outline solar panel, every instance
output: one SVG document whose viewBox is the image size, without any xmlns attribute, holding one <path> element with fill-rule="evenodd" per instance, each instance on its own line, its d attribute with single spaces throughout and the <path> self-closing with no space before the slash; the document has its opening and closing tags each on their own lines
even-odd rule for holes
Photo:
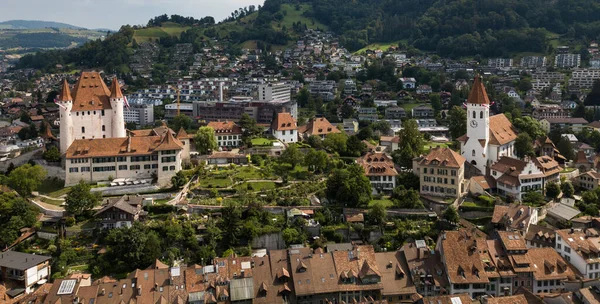
<svg viewBox="0 0 600 304">
<path fill-rule="evenodd" d="M 64 295 L 71 294 L 73 291 L 76 284 L 77 280 L 63 280 L 61 283 L 61 284 L 57 293 L 59 295 Z"/>
</svg>

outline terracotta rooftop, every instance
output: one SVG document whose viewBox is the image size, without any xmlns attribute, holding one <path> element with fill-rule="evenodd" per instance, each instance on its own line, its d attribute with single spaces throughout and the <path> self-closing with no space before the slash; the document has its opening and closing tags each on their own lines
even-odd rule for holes
<svg viewBox="0 0 600 304">
<path fill-rule="evenodd" d="M 528 228 L 530 219 L 532 214 L 533 208 L 529 206 L 517 204 L 506 206 L 497 205 L 495 206 L 491 222 L 495 224 L 501 224 L 508 228 L 512 228 L 514 230 L 525 230 Z"/>
<path fill-rule="evenodd" d="M 510 121 L 506 117 L 504 114 L 497 114 L 499 115 L 490 116 L 489 135 L 490 137 L 489 144 L 496 145 L 503 145 L 510 142 L 515 140 L 517 138 L 517 134 L 516 130 Z M 456 139 L 461 142 L 465 142 L 469 139 L 466 134 Z"/>
<path fill-rule="evenodd" d="M 110 97 L 111 98 L 123 98 L 123 96 L 119 82 L 117 78 L 116 77 L 112 79 L 112 81 L 110 91 L 111 92 Z"/>
<path fill-rule="evenodd" d="M 334 126 L 324 117 L 318 118 L 312 118 L 306 125 L 299 127 L 298 132 L 305 134 L 308 136 L 315 135 L 326 135 L 330 133 L 340 133 L 341 131 Z"/>
<path fill-rule="evenodd" d="M 182 143 L 171 135 L 166 136 L 137 136 L 121 138 L 113 138 L 83 139 L 75 140 L 67 150 L 66 154 L 66 158 L 108 157 L 115 156 L 142 155 L 150 155 L 156 151 L 167 150 L 182 150 Z"/>
<path fill-rule="evenodd" d="M 290 113 L 285 112 L 283 113 L 277 113 L 277 114 L 274 120 L 271 125 L 271 129 L 274 130 L 278 131 L 295 130 L 297 129 L 297 125 L 296 121 L 292 116 Z"/>
<path fill-rule="evenodd" d="M 72 111 L 78 111 L 101 110 L 111 109 L 110 98 L 111 93 L 98 72 L 82 72 L 82 73 L 72 93 L 73 99 L 73 104 Z"/>
<path fill-rule="evenodd" d="M 449 148 L 443 147 L 436 147 L 431 150 L 427 155 L 423 157 L 418 161 L 419 165 L 425 166 L 423 165 L 431 166 L 431 165 L 443 167 L 459 168 L 463 166 L 465 161 L 465 158 L 456 152 Z"/>
<path fill-rule="evenodd" d="M 507 251 L 523 250 L 527 250 L 526 242 L 525 241 L 523 237 L 517 232 L 501 231 L 497 231 L 497 232 L 504 247 Z"/>
<path fill-rule="evenodd" d="M 485 87 L 482 81 L 481 76 L 477 75 L 476 75 L 470 92 L 467 101 L 468 104 L 485 104 L 489 105 L 490 103 Z"/>
<path fill-rule="evenodd" d="M 484 269 L 481 257 L 478 251 L 478 243 L 486 241 L 482 238 L 477 238 L 469 232 L 464 230 L 458 231 L 445 231 L 441 246 L 442 253 L 445 257 L 448 275 L 450 279 L 450 284 L 485 283 L 489 282 L 488 276 Z"/>
<path fill-rule="evenodd" d="M 69 85 L 66 79 L 64 79 L 62 85 L 60 96 L 57 99 L 60 101 L 73 101 L 73 99 L 71 95 L 71 91 L 70 90 Z"/>
<path fill-rule="evenodd" d="M 214 122 L 209 122 L 208 127 L 214 128 L 216 136 L 217 135 L 221 135 L 222 133 L 233 134 L 242 134 L 242 129 L 236 124 L 232 121 L 212 121 Z"/>
<path fill-rule="evenodd" d="M 527 254 L 533 264 L 533 273 L 535 280 L 566 280 L 564 279 L 574 280 L 578 274 L 574 268 L 559 255 L 554 248 L 546 247 L 541 248 L 532 248 L 528 250 Z"/>
<path fill-rule="evenodd" d="M 514 296 L 494 297 L 488 297 L 487 299 L 487 303 L 490 304 L 528 304 L 528 302 L 525 296 L 523 295 L 512 295 Z"/>
<path fill-rule="evenodd" d="M 357 159 L 357 163 L 363 167 L 366 176 L 394 176 L 398 175 L 395 165 L 393 161 L 387 154 L 379 152 L 370 152 L 361 158 Z"/>
</svg>

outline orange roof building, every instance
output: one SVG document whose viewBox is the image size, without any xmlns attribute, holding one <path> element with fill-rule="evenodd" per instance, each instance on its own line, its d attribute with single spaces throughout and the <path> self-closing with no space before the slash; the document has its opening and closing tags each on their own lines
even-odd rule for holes
<svg viewBox="0 0 600 304">
<path fill-rule="evenodd" d="M 271 131 L 273 136 L 279 140 L 284 143 L 294 143 L 298 141 L 298 128 L 296 119 L 289 113 L 284 112 L 277 114 L 271 125 Z"/>
<path fill-rule="evenodd" d="M 340 133 L 341 131 L 331 124 L 326 118 L 322 117 L 317 118 L 313 118 L 309 120 L 307 124 L 298 128 L 298 132 L 303 138 L 307 138 L 314 135 L 322 138 L 324 140 L 325 136 L 331 133 Z"/>
<path fill-rule="evenodd" d="M 510 121 L 502 114 L 490 116 L 490 108 L 493 104 L 489 99 L 484 85 L 480 76 L 476 76 L 466 103 L 467 111 L 467 134 L 456 139 L 461 143 L 461 155 L 473 166 L 479 170 L 481 174 L 484 174 L 489 164 L 494 162 L 503 156 L 514 157 L 515 153 L 514 145 L 517 135 L 516 130 Z"/>
<path fill-rule="evenodd" d="M 465 161 L 465 158 L 456 152 L 449 148 L 438 147 L 431 150 L 427 155 L 415 158 L 413 161 L 413 172 L 419 176 L 421 186 L 420 193 L 427 196 L 456 198 L 462 195 L 466 190 L 463 185 Z"/>
<path fill-rule="evenodd" d="M 221 149 L 225 150 L 228 149 L 242 146 L 242 139 L 243 131 L 239 125 L 232 121 L 213 121 L 208 124 L 208 127 L 211 127 L 215 132 L 215 136 L 217 140 L 217 146 Z"/>
<path fill-rule="evenodd" d="M 391 192 L 396 186 L 396 177 L 398 172 L 391 157 L 384 153 L 378 152 L 370 152 L 358 159 L 357 163 L 364 169 L 365 175 L 370 180 L 372 187 L 372 192 L 375 194 L 383 192 Z"/>
</svg>

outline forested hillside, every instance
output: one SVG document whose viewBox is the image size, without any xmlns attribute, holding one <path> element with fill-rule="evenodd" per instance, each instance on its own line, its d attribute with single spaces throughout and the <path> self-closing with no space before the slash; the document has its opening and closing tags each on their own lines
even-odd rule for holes
<svg viewBox="0 0 600 304">
<path fill-rule="evenodd" d="M 364 0 L 358 1 L 336 0 L 266 0 L 263 6 L 244 8 L 235 11 L 224 21 L 217 24 L 211 16 L 199 19 L 174 15 L 169 17 L 165 15 L 151 19 L 145 28 L 126 26 L 103 41 L 92 41 L 75 50 L 54 51 L 34 56 L 27 56 L 20 62 L 19 67 L 45 68 L 60 64 L 78 63 L 86 67 L 103 67 L 125 73 L 131 50 L 139 43 L 150 41 L 158 42 L 162 48 L 167 49 L 178 43 L 192 43 L 196 51 L 211 39 L 217 39 L 233 52 L 240 47 L 278 45 L 290 45 L 308 28 L 331 30 L 340 36 L 342 44 L 351 51 L 355 51 L 369 44 L 379 42 L 390 42 L 411 45 L 425 51 L 431 51 L 447 57 L 478 56 L 486 57 L 499 56 L 509 56 L 519 52 L 550 53 L 557 43 L 583 43 L 600 38 L 600 2 L 593 0 L 438 0 Z"/>
</svg>

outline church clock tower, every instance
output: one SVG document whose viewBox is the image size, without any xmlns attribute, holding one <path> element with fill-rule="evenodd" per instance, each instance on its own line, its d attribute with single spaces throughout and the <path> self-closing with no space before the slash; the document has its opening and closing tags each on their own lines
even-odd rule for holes
<svg viewBox="0 0 600 304">
<path fill-rule="evenodd" d="M 485 174 L 489 156 L 488 147 L 490 138 L 489 123 L 490 123 L 489 114 L 490 102 L 487 93 L 480 76 L 478 74 L 475 79 L 466 103 L 467 119 L 467 130 L 466 139 L 461 148 L 461 153 L 466 159 L 470 163 L 480 170 L 482 174 Z"/>
</svg>

